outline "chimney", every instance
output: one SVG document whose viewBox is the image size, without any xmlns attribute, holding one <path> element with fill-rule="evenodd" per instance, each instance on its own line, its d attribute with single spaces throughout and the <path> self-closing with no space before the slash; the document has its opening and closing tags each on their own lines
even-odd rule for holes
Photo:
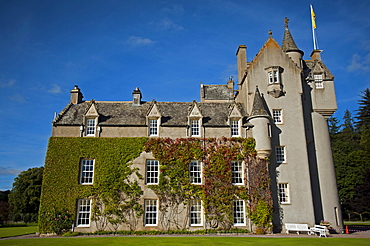
<svg viewBox="0 0 370 246">
<path fill-rule="evenodd" d="M 133 98 L 133 104 L 131 105 L 136 106 L 140 106 L 141 104 L 141 100 L 142 96 L 141 92 L 137 86 L 136 89 L 132 92 Z"/>
<path fill-rule="evenodd" d="M 245 72 L 246 68 L 247 70 L 246 55 L 246 46 L 244 45 L 239 45 L 236 55 L 237 57 L 238 75 L 238 82 L 239 84 L 242 83 L 242 80 L 244 76 Z"/>
<path fill-rule="evenodd" d="M 311 54 L 311 58 L 312 60 L 316 60 L 321 61 L 321 55 L 320 53 L 324 50 L 319 50 L 315 49 L 317 50 L 313 50 Z"/>
<path fill-rule="evenodd" d="M 82 101 L 83 96 L 81 92 L 80 91 L 80 90 L 76 84 L 73 89 L 71 91 L 70 103 L 77 104 L 81 103 Z"/>
</svg>

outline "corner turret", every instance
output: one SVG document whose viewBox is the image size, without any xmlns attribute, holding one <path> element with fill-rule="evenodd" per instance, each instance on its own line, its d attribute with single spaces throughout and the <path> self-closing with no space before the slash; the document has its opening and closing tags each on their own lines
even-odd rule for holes
<svg viewBox="0 0 370 246">
<path fill-rule="evenodd" d="M 292 60 L 296 63 L 298 67 L 302 68 L 302 62 L 301 62 L 304 52 L 298 49 L 297 45 L 296 45 L 288 27 L 289 18 L 285 17 L 285 29 L 284 36 L 282 44 L 282 48 Z"/>
</svg>

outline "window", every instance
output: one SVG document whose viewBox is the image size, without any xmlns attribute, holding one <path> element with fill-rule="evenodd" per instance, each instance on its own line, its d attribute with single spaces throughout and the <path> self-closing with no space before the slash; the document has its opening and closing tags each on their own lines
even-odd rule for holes
<svg viewBox="0 0 370 246">
<path fill-rule="evenodd" d="M 158 136 L 158 119 L 149 119 L 149 136 Z"/>
<path fill-rule="evenodd" d="M 244 200 L 233 200 L 233 215 L 234 225 L 237 226 L 244 226 L 246 225 L 245 216 L 245 211 Z"/>
<path fill-rule="evenodd" d="M 273 119 L 275 124 L 282 124 L 283 122 L 282 110 L 280 109 L 274 109 L 273 112 Z"/>
<path fill-rule="evenodd" d="M 200 136 L 200 127 L 199 120 L 191 120 L 191 136 Z"/>
<path fill-rule="evenodd" d="M 94 172 L 94 160 L 90 159 L 82 159 L 81 162 L 80 167 L 81 165 L 80 178 L 80 184 L 93 184 Z"/>
<path fill-rule="evenodd" d="M 239 137 L 240 135 L 239 124 L 239 120 L 231 120 L 230 124 L 231 126 L 231 136 L 234 137 Z"/>
<path fill-rule="evenodd" d="M 193 184 L 202 184 L 202 165 L 200 161 L 191 161 L 189 165 L 189 175 L 190 183 Z"/>
<path fill-rule="evenodd" d="M 290 203 L 289 188 L 289 184 L 287 183 L 280 183 L 278 184 L 279 194 L 279 199 L 281 204 L 286 204 Z"/>
<path fill-rule="evenodd" d="M 276 155 L 276 159 L 277 163 L 286 163 L 286 159 L 285 146 L 279 146 L 275 148 Z"/>
<path fill-rule="evenodd" d="M 243 169 L 242 162 L 240 161 L 232 161 L 231 163 L 232 179 L 232 183 L 236 185 L 240 185 L 244 184 L 243 179 Z"/>
<path fill-rule="evenodd" d="M 323 83 L 323 79 L 322 74 L 315 74 L 314 76 L 315 88 L 318 89 L 323 89 L 324 87 Z"/>
<path fill-rule="evenodd" d="M 78 200 L 77 215 L 77 226 L 83 226 L 87 227 L 90 226 L 90 220 L 91 204 L 91 200 L 87 199 L 80 199 Z"/>
<path fill-rule="evenodd" d="M 201 226 L 202 224 L 202 209 L 201 200 L 191 200 L 190 203 L 190 225 L 193 226 Z"/>
<path fill-rule="evenodd" d="M 158 204 L 157 206 L 158 201 L 156 200 L 145 200 L 145 214 L 144 218 L 145 226 L 155 226 L 157 225 L 158 209 Z"/>
<path fill-rule="evenodd" d="M 147 160 L 146 163 L 146 184 L 150 185 L 153 184 L 158 184 L 159 172 L 159 164 L 157 160 Z"/>
<path fill-rule="evenodd" d="M 96 120 L 94 119 L 87 119 L 86 122 L 86 136 L 95 136 L 95 132 Z"/>
<path fill-rule="evenodd" d="M 281 82 L 279 80 L 279 70 L 277 69 L 275 69 L 268 72 L 269 81 L 269 84 L 277 83 Z"/>
</svg>

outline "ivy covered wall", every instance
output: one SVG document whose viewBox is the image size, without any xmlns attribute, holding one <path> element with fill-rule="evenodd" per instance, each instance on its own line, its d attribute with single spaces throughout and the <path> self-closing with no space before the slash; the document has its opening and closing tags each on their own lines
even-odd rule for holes
<svg viewBox="0 0 370 246">
<path fill-rule="evenodd" d="M 206 220 L 209 227 L 227 229 L 233 226 L 232 199 L 243 199 L 246 203 L 246 211 L 256 226 L 266 229 L 270 228 L 272 208 L 270 189 L 270 182 L 267 165 L 269 161 L 257 159 L 254 139 L 248 138 L 197 139 L 193 138 L 174 139 L 166 138 L 111 138 L 83 138 L 51 137 L 49 143 L 45 165 L 44 177 L 39 216 L 39 227 L 41 233 L 53 232 L 53 217 L 59 211 L 69 211 L 75 219 L 77 199 L 88 198 L 93 200 L 92 218 L 98 230 L 104 230 L 108 223 L 115 231 L 121 224 L 125 224 L 132 230 L 137 230 L 137 218 L 142 217 L 143 209 L 140 201 L 145 187 L 141 187 L 136 180 L 128 178 L 137 171 L 131 167 L 130 162 L 139 156 L 143 151 L 150 152 L 160 163 L 160 179 L 158 185 L 151 185 L 147 188 L 152 189 L 159 199 L 160 209 L 159 229 L 167 230 L 172 229 L 186 229 L 189 222 L 180 220 L 181 206 L 188 206 L 191 199 L 200 199 L 204 208 Z M 81 158 L 90 158 L 95 160 L 94 185 L 79 185 L 80 164 Z M 203 161 L 203 185 L 194 185 L 189 182 L 189 163 L 193 160 Z M 231 161 L 244 161 L 244 185 L 232 185 Z"/>
<path fill-rule="evenodd" d="M 147 138 L 88 138 L 50 137 L 46 157 L 40 208 L 39 215 L 39 229 L 41 233 L 51 232 L 51 221 L 56 211 L 67 210 L 75 217 L 77 199 L 90 197 L 96 195 L 110 194 L 122 186 L 122 180 L 133 172 L 127 163 L 139 156 L 142 151 Z M 95 159 L 95 163 L 94 185 L 83 185 L 79 184 L 80 162 L 81 158 L 90 158 Z"/>
</svg>

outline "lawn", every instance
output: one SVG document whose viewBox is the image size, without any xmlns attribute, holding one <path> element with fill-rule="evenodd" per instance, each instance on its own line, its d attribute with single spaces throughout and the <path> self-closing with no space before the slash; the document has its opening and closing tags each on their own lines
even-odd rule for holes
<svg viewBox="0 0 370 246">
<path fill-rule="evenodd" d="M 0 227 L 0 238 L 7 237 L 23 235 L 28 234 L 35 233 L 38 231 L 38 227 L 37 225 L 33 225 L 31 226 L 13 227 Z"/>
<path fill-rule="evenodd" d="M 354 245 L 359 246 L 364 245 L 368 246 L 370 243 L 370 239 L 346 238 L 277 238 L 257 237 L 209 237 L 205 236 L 171 237 L 129 236 L 131 237 L 85 237 L 63 238 L 45 238 L 23 239 L 8 239 L 2 242 L 7 245 L 20 245 L 24 246 L 29 245 L 36 245 L 40 246 L 47 245 L 51 245 L 56 246 L 60 245 L 64 246 L 71 245 L 87 245 L 91 246 L 98 245 L 138 245 L 143 246 L 148 245 L 152 246 L 167 245 L 195 245 L 199 246 L 204 245 L 275 245 L 279 246 L 302 245 L 308 246 L 313 245 L 337 246 L 346 245 Z"/>
</svg>

